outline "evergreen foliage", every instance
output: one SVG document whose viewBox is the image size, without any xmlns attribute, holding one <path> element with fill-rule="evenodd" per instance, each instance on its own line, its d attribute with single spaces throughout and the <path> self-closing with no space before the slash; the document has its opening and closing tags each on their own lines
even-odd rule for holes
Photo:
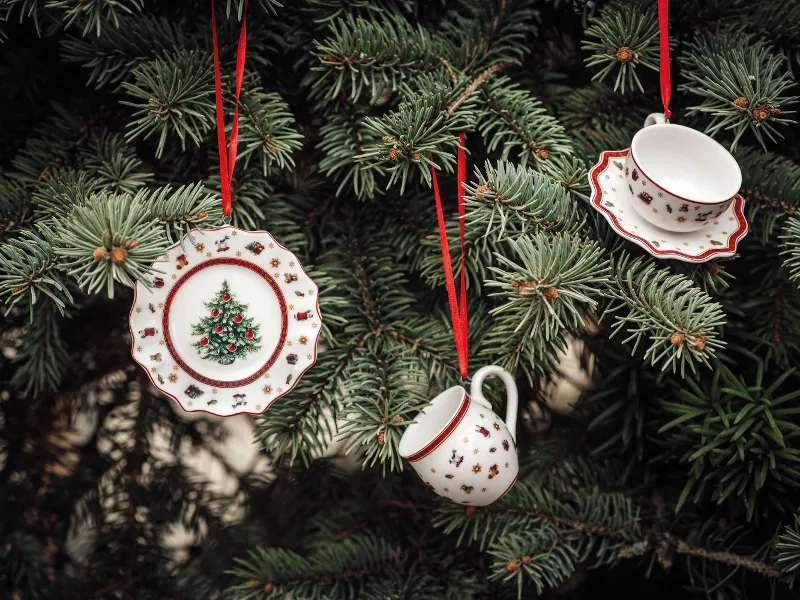
<svg viewBox="0 0 800 600">
<path fill-rule="evenodd" d="M 795 118 L 800 52 L 798 0 L 751 4 L 730 0 L 671 3 L 673 121 L 705 131 L 732 150 L 741 166 L 749 232 L 735 257 L 697 265 L 657 259 L 616 235 L 588 204 L 587 172 L 602 151 L 624 149 L 649 113 L 660 110 L 657 3 L 638 0 L 468 0 L 435 3 L 412 0 L 258 0 L 247 7 L 247 60 L 241 97 L 238 156 L 232 188 L 234 226 L 268 230 L 297 256 L 318 285 L 322 327 L 317 364 L 263 415 L 225 421 L 184 415 L 133 362 L 126 321 L 136 281 L 152 285 L 151 264 L 190 230 L 222 225 L 209 2 L 119 0 L 1 0 L 2 147 L 0 151 L 0 373 L 0 598 L 452 599 L 626 596 L 632 590 L 658 598 L 791 598 L 800 554 L 800 408 L 800 216 L 800 139 Z M 441 188 L 454 269 L 467 271 L 471 369 L 498 363 L 513 372 L 520 387 L 519 480 L 500 502 L 481 508 L 452 504 L 431 493 L 398 454 L 399 440 L 422 406 L 460 379 L 450 323 L 431 185 L 434 168 Z M 200 324 L 216 357 L 267 342 L 231 289 L 228 304 L 214 296 Z M 225 121 L 230 133 L 237 40 L 246 0 L 217 1 Z M 468 150 L 464 259 L 459 251 L 454 170 L 460 133 Z M 256 456 L 247 468 L 222 450 L 234 433 Z M 563 357 L 574 352 L 589 383 L 574 382 Z M 577 404 L 567 409 L 551 391 L 579 386 Z M 490 380 L 485 393 L 503 415 L 503 395 Z"/>
</svg>

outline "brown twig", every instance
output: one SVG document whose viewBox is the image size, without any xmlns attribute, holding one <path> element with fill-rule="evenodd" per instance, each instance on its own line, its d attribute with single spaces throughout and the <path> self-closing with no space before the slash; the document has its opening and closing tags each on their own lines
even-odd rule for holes
<svg viewBox="0 0 800 600">
<path fill-rule="evenodd" d="M 450 106 L 446 112 L 446 117 L 450 118 L 452 115 L 469 96 L 486 84 L 487 81 L 497 74 L 503 71 L 512 65 L 506 61 L 505 63 L 497 63 L 487 68 L 474 79 L 465 90 Z"/>
</svg>

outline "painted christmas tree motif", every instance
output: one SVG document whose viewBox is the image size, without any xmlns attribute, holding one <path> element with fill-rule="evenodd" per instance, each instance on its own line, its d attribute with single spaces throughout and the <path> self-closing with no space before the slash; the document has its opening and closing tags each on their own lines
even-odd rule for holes
<svg viewBox="0 0 800 600">
<path fill-rule="evenodd" d="M 223 365 L 232 364 L 236 358 L 243 358 L 248 354 L 259 350 L 261 339 L 259 332 L 260 325 L 254 323 L 252 318 L 245 316 L 248 306 L 237 302 L 226 279 L 216 297 L 209 302 L 203 303 L 210 313 L 193 326 L 191 334 L 202 336 L 199 341 L 192 343 L 193 347 L 200 350 L 204 359 L 215 360 Z"/>
</svg>

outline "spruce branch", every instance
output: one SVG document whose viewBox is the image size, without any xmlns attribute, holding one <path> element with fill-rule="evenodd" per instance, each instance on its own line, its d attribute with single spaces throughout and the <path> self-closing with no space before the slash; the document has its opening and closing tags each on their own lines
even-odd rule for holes
<svg viewBox="0 0 800 600">
<path fill-rule="evenodd" d="M 649 552 L 656 552 L 660 562 L 666 566 L 672 565 L 674 555 L 680 555 L 699 558 L 703 560 L 722 564 L 755 573 L 768 579 L 781 579 L 781 574 L 779 570 L 753 557 L 695 546 L 666 532 L 651 532 L 645 539 L 622 549 L 620 553 L 620 558 L 633 558 L 641 556 Z"/>
<path fill-rule="evenodd" d="M 727 366 L 716 364 L 713 378 L 709 383 L 686 379 L 684 387 L 677 391 L 679 401 L 662 402 L 666 415 L 673 418 L 659 429 L 659 434 L 665 434 L 671 448 L 680 454 L 680 460 L 692 468 L 675 508 L 676 512 L 688 501 L 699 503 L 710 498 L 721 504 L 735 499 L 737 506 L 743 507 L 750 521 L 763 501 L 788 509 L 786 497 L 798 484 L 800 453 L 794 442 L 800 434 L 793 401 L 800 396 L 793 368 L 773 377 L 762 360 L 757 360 L 755 378 L 749 382 L 743 377 L 734 375 Z"/>
<path fill-rule="evenodd" d="M 85 204 L 75 207 L 65 219 L 61 220 L 57 239 L 62 247 L 56 249 L 56 254 L 63 257 L 63 268 L 78 281 L 81 288 L 88 293 L 98 293 L 105 286 L 109 299 L 114 297 L 114 282 L 119 282 L 131 288 L 137 279 L 149 286 L 149 281 L 143 276 L 149 272 L 151 263 L 163 253 L 167 246 L 167 238 L 162 228 L 153 227 L 152 209 L 146 201 L 146 192 L 140 191 L 136 196 L 108 194 L 104 192 L 93 195 Z"/>
<path fill-rule="evenodd" d="M 613 265 L 618 287 L 609 288 L 619 302 L 607 310 L 609 314 L 624 308 L 628 312 L 614 316 L 613 336 L 624 330 L 630 335 L 623 342 L 634 342 L 633 353 L 647 337 L 650 343 L 643 356 L 654 366 L 662 364 L 662 370 L 672 367 L 674 373 L 680 365 L 681 377 L 685 376 L 686 364 L 695 373 L 695 363 L 702 363 L 711 368 L 710 360 L 726 343 L 720 339 L 718 330 L 725 322 L 725 316 L 719 303 L 712 302 L 709 296 L 684 275 L 672 275 L 668 269 L 660 269 L 652 262 L 639 259 L 631 261 L 627 257 Z"/>
<path fill-rule="evenodd" d="M 565 188 L 555 183 L 547 176 L 528 168 L 501 160 L 494 166 L 487 161 L 484 173 L 476 169 L 473 182 L 465 183 L 467 217 L 472 227 L 479 227 L 483 236 L 493 238 L 513 237 L 520 233 L 555 232 L 578 233 L 583 229 L 585 219 Z"/>
<path fill-rule="evenodd" d="M 122 14 L 117 18 L 118 26 L 113 29 L 105 28 L 97 35 L 87 34 L 81 37 L 67 36 L 60 42 L 61 54 L 64 62 L 78 64 L 89 71 L 87 84 L 98 89 L 107 86 L 116 86 L 123 81 L 129 81 L 132 70 L 141 63 L 155 58 L 164 51 L 177 51 L 183 48 L 191 47 L 191 40 L 177 23 L 166 19 L 138 13 L 130 16 Z M 101 5 L 97 0 L 94 5 Z"/>
<path fill-rule="evenodd" d="M 783 249 L 784 250 L 780 253 L 786 257 L 783 264 L 789 272 L 790 279 L 794 282 L 800 281 L 800 218 L 793 216 L 787 221 L 781 236 Z"/>
<path fill-rule="evenodd" d="M 70 356 L 61 331 L 63 310 L 47 293 L 36 305 L 31 307 L 31 323 L 23 330 L 24 342 L 19 347 L 15 357 L 15 369 L 10 383 L 25 396 L 37 396 L 45 391 L 53 391 L 57 389 L 66 370 Z"/>
<path fill-rule="evenodd" d="M 34 318 L 34 308 L 41 296 L 48 298 L 54 303 L 59 312 L 63 315 L 68 303 L 73 304 L 73 298 L 67 287 L 61 280 L 58 271 L 58 261 L 53 248 L 55 232 L 44 224 L 40 224 L 40 236 L 29 230 L 22 230 L 19 237 L 12 239 L 0 246 L 0 296 L 6 305 L 6 316 L 16 304 L 24 300 L 29 308 L 31 322 Z"/>
<path fill-rule="evenodd" d="M 314 42 L 319 65 L 312 68 L 314 74 L 310 83 L 316 97 L 333 100 L 343 92 L 352 104 L 361 99 L 374 103 L 387 88 L 394 90 L 410 73 L 432 71 L 443 68 L 443 64 L 434 51 L 429 34 L 420 26 L 415 27 L 408 22 L 400 19 L 370 20 L 349 16 L 347 18 L 333 20 L 328 25 L 330 33 L 326 39 Z"/>
<path fill-rule="evenodd" d="M 795 514 L 793 523 L 785 525 L 782 532 L 778 537 L 774 544 L 773 551 L 774 561 L 781 574 L 793 574 L 800 566 L 800 517 Z"/>
<path fill-rule="evenodd" d="M 146 140 L 154 134 L 159 137 L 155 156 L 160 157 L 164 150 L 169 134 L 177 135 L 181 142 L 181 148 L 185 150 L 186 138 L 191 139 L 196 145 L 200 145 L 202 138 L 214 125 L 213 80 L 211 70 L 212 61 L 209 55 L 199 50 L 186 53 L 178 53 L 144 62 L 132 71 L 133 83 L 123 82 L 123 88 L 140 102 L 123 101 L 122 104 L 136 108 L 125 138 L 134 139 L 141 136 Z"/>
<path fill-rule="evenodd" d="M 700 97 L 701 103 L 690 107 L 686 114 L 699 114 L 711 117 L 711 122 L 705 131 L 712 136 L 725 131 L 732 131 L 731 149 L 735 149 L 741 137 L 747 132 L 751 132 L 766 151 L 765 135 L 773 143 L 783 137 L 778 128 L 796 122 L 786 116 L 795 112 L 786 110 L 786 106 L 795 103 L 800 97 L 788 94 L 795 84 L 785 66 L 785 58 L 772 47 L 762 41 L 753 41 L 749 35 L 730 30 L 714 35 L 700 33 L 690 45 L 689 51 L 681 55 L 682 70 L 689 82 L 680 85 L 678 89 Z"/>
<path fill-rule="evenodd" d="M 243 118 L 240 120 L 238 160 L 244 161 L 246 168 L 252 159 L 260 164 L 263 177 L 267 177 L 271 165 L 275 164 L 281 169 L 294 166 L 293 153 L 302 147 L 301 141 L 303 137 L 296 129 L 295 120 L 286 102 L 276 93 L 266 93 L 259 87 L 249 88 L 241 102 L 240 110 Z"/>
<path fill-rule="evenodd" d="M 362 110 L 357 110 L 349 114 L 336 113 L 328 117 L 325 123 L 320 129 L 320 140 L 317 147 L 324 155 L 319 163 L 320 172 L 337 182 L 336 196 L 340 196 L 345 190 L 350 191 L 360 200 L 373 199 L 377 191 L 376 170 L 369 167 L 363 158 L 359 158 L 363 153 L 364 145 L 370 133 L 363 123 L 366 113 Z"/>
<path fill-rule="evenodd" d="M 313 600 L 336 597 L 346 593 L 358 595 L 358 591 L 374 576 L 397 568 L 398 556 L 396 550 L 384 541 L 368 533 L 359 533 L 347 537 L 337 542 L 320 545 L 307 557 L 286 549 L 257 547 L 247 552 L 247 558 L 235 558 L 236 567 L 229 572 L 243 582 L 228 589 L 231 596 L 241 600 L 260 598 L 265 594 L 306 598 Z"/>
<path fill-rule="evenodd" d="M 567 154 L 571 152 L 572 145 L 563 127 L 553 116 L 549 115 L 543 105 L 526 90 L 522 89 L 505 75 L 487 84 L 481 92 L 488 109 L 478 121 L 477 127 L 483 138 L 488 151 L 493 152 L 502 148 L 501 158 L 508 159 L 511 155 L 523 166 L 530 164 L 535 167 L 548 160 L 552 154 Z"/>
<path fill-rule="evenodd" d="M 48 176 L 42 179 L 33 189 L 32 200 L 36 206 L 43 215 L 58 219 L 68 216 L 74 207 L 84 204 L 91 194 L 99 190 L 101 186 L 99 182 L 91 177 L 87 171 L 80 171 L 69 168 L 57 168 L 49 171 Z"/>
<path fill-rule="evenodd" d="M 120 28 L 120 17 L 124 15 L 128 16 L 134 14 L 134 11 L 141 11 L 144 5 L 142 0 L 85 0 L 76 3 L 70 0 L 46 0 L 45 7 L 54 14 L 59 15 L 66 29 L 75 24 L 84 26 L 81 34 L 85 35 L 94 30 L 95 35 L 99 36 L 104 27 L 112 26 L 116 28 Z"/>
<path fill-rule="evenodd" d="M 500 298 L 502 303 L 489 312 L 496 318 L 486 346 L 513 372 L 525 358 L 525 363 L 538 372 L 544 372 L 552 366 L 552 359 L 546 358 L 562 348 L 566 332 L 580 332 L 585 326 L 585 312 L 596 309 L 610 280 L 609 263 L 601 258 L 601 249 L 597 243 L 586 243 L 565 234 L 549 235 L 538 233 L 531 236 L 521 236 L 508 242 L 511 252 L 509 256 L 495 255 L 499 266 L 490 268 L 496 278 L 485 283 L 487 287 L 500 289 L 489 296 Z"/>
<path fill-rule="evenodd" d="M 207 223 L 211 226 L 222 224 L 221 203 L 218 194 L 208 192 L 200 182 L 179 187 L 173 191 L 170 185 L 156 190 L 143 190 L 134 197 L 147 206 L 150 214 L 150 218 L 155 222 L 163 224 L 168 241 L 172 243 L 183 238 L 184 234 Z"/>
<path fill-rule="evenodd" d="M 87 172 L 91 172 L 98 186 L 114 193 L 125 193 L 134 194 L 139 189 L 152 181 L 153 175 L 145 170 L 143 163 L 136 153 L 134 148 L 127 144 L 121 135 L 115 134 L 102 133 L 98 137 L 91 139 L 86 147 L 81 149 L 79 156 L 79 161 Z"/>
<path fill-rule="evenodd" d="M 364 120 L 364 126 L 382 141 L 370 147 L 359 157 L 390 173 L 387 188 L 400 180 L 401 194 L 405 189 L 411 169 L 415 166 L 425 182 L 430 185 L 431 181 L 430 167 L 452 171 L 455 161 L 455 153 L 458 147 L 458 133 L 474 127 L 473 113 L 465 108 L 448 118 L 446 113 L 448 105 L 458 96 L 458 90 L 444 86 L 438 86 L 435 91 L 416 95 L 393 111 L 379 118 L 369 117 Z M 429 156 L 434 153 L 438 162 L 435 162 Z"/>
<path fill-rule="evenodd" d="M 0 240 L 21 229 L 30 223 L 33 211 L 30 206 L 30 199 L 29 192 L 18 178 L 0 172 Z"/>
<path fill-rule="evenodd" d="M 637 70 L 640 66 L 654 71 L 658 71 L 658 57 L 659 49 L 657 15 L 654 5 L 644 10 L 639 7 L 615 2 L 604 8 L 585 31 L 586 39 L 581 48 L 594 53 L 585 60 L 588 67 L 602 66 L 601 70 L 593 76 L 593 80 L 601 81 L 616 72 L 614 91 L 618 89 L 623 95 L 628 90 L 638 89 L 644 91 Z"/>
</svg>

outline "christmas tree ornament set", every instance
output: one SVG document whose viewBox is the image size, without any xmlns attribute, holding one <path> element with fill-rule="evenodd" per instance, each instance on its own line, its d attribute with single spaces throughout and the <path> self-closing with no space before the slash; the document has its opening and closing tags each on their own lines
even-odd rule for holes
<svg viewBox="0 0 800 600">
<path fill-rule="evenodd" d="M 655 113 L 648 116 L 642 129 L 634 136 L 629 149 L 601 153 L 600 161 L 590 170 L 591 206 L 601 213 L 620 236 L 637 244 L 654 256 L 696 263 L 733 255 L 748 229 L 743 210 L 744 199 L 738 194 L 742 180 L 741 171 L 734 157 L 720 144 L 705 134 L 690 128 L 670 123 L 669 103 L 671 94 L 667 24 L 667 0 L 659 0 L 660 56 L 661 91 L 664 114 Z"/>
<path fill-rule="evenodd" d="M 268 232 L 249 232 L 231 226 L 190 231 L 150 267 L 147 280 L 137 282 L 129 321 L 134 359 L 145 369 L 154 385 L 188 411 L 204 411 L 220 416 L 263 413 L 271 403 L 292 389 L 304 372 L 315 363 L 321 322 L 317 299 L 318 289 L 293 253 L 276 242 Z M 231 188 L 238 136 L 238 103 L 244 71 L 246 24 L 244 15 L 237 56 L 236 85 L 237 108 L 234 114 L 229 150 L 226 146 L 214 8 L 212 0 L 212 22 L 217 118 L 223 213 L 229 219 L 232 207 Z"/>
<path fill-rule="evenodd" d="M 454 386 L 439 394 L 413 419 L 400 441 L 399 452 L 411 465 L 430 489 L 441 496 L 464 505 L 485 506 L 502 498 L 516 482 L 519 469 L 515 440 L 518 403 L 518 392 L 513 376 L 501 367 L 492 365 L 478 369 L 471 383 L 469 394 L 463 386 Z M 465 138 L 461 133 L 457 155 L 457 175 L 461 262 L 460 295 L 457 299 L 443 210 L 435 165 L 431 167 L 433 187 L 448 300 L 460 373 L 463 381 L 468 378 L 468 326 L 464 250 L 466 161 Z M 499 377 L 506 385 L 507 409 L 505 422 L 497 416 L 481 390 L 485 379 L 493 375 Z"/>
</svg>

